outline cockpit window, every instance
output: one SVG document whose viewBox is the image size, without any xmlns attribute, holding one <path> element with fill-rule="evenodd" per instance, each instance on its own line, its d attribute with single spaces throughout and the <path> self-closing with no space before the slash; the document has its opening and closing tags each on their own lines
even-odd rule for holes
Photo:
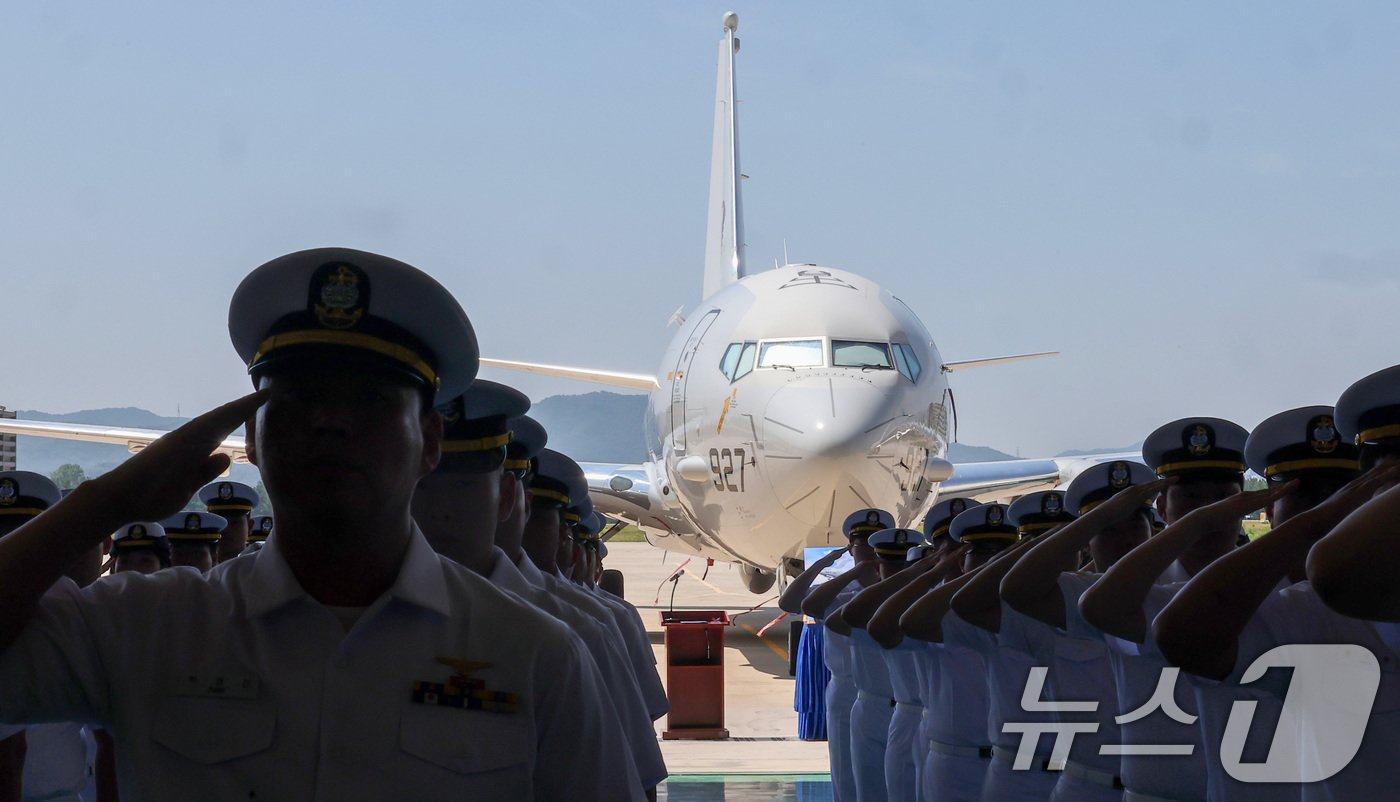
<svg viewBox="0 0 1400 802">
<path fill-rule="evenodd" d="M 833 367 L 848 367 L 882 369 L 893 369 L 889 344 L 885 343 L 833 340 L 832 345 Z"/>
<path fill-rule="evenodd" d="M 755 361 L 755 356 L 757 349 L 757 344 L 753 341 L 744 343 L 732 381 L 736 381 L 746 375 L 753 370 Z"/>
<path fill-rule="evenodd" d="M 727 348 L 721 360 L 720 370 L 731 382 L 736 381 L 751 372 L 753 368 L 756 349 L 756 342 L 742 342 L 740 343 L 731 343 Z"/>
<path fill-rule="evenodd" d="M 758 367 L 762 368 L 799 367 L 822 367 L 825 363 L 822 340 L 818 339 L 805 340 L 773 341 L 760 343 Z"/>
<path fill-rule="evenodd" d="M 721 360 L 720 369 L 724 375 L 732 380 L 738 363 L 738 359 L 743 346 L 743 343 L 731 343 L 727 348 Z"/>
<path fill-rule="evenodd" d="M 906 344 L 898 343 L 893 345 L 896 366 L 900 373 L 916 384 L 921 372 L 921 367 L 912 347 Z"/>
<path fill-rule="evenodd" d="M 912 381 L 912 376 L 909 367 L 904 346 L 896 343 L 893 347 L 894 356 L 896 367 L 901 374 Z"/>
</svg>

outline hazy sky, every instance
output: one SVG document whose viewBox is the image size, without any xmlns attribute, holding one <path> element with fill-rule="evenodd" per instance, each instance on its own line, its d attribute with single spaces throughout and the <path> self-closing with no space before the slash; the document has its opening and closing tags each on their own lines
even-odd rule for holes
<svg viewBox="0 0 1400 802">
<path fill-rule="evenodd" d="M 1289 406 L 1331 402 L 1351 381 L 1400 360 L 1400 8 L 1388 3 L 803 3 L 740 5 L 739 97 L 750 263 L 770 266 L 787 239 L 792 260 L 849 268 L 882 283 L 920 313 L 948 360 L 1058 348 L 1059 359 L 955 374 L 963 441 L 1032 454 L 1133 443 L 1163 421 L 1190 414 L 1222 415 L 1248 426 Z M 724 4 L 704 2 L 574 3 L 76 3 L 49 0 L 0 6 L 0 323 L 5 349 L 0 405 L 58 411 L 129 405 L 187 415 L 246 391 L 249 385 L 225 331 L 228 298 L 243 274 L 269 258 L 307 246 L 342 245 L 387 253 L 429 270 L 461 298 L 487 355 L 647 373 L 659 363 L 673 310 L 699 302 L 716 48 Z M 486 372 L 540 397 L 594 387 Z"/>
</svg>

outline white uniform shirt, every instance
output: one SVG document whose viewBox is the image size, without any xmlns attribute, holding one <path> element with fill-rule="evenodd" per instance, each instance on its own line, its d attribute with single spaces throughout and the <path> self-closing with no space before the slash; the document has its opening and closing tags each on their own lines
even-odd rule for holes
<svg viewBox="0 0 1400 802">
<path fill-rule="evenodd" d="M 21 637 L 0 657 L 0 721 L 75 720 L 97 722 L 115 734 L 121 794 L 128 799 L 297 799 L 301 800 L 514 798 L 601 798 L 629 768 L 610 745 L 622 737 L 614 716 L 597 705 L 605 690 L 581 643 L 562 624 L 495 588 L 473 572 L 434 553 L 415 526 L 398 577 L 347 634 L 333 614 L 302 590 L 273 539 L 258 553 L 221 564 L 206 575 L 178 568 L 147 576 L 123 573 L 82 590 L 65 578 L 48 591 Z M 518 694 L 517 712 L 498 713 L 434 704 L 452 694 L 421 689 L 415 703 L 415 682 L 444 683 L 457 671 L 438 661 L 483 661 L 489 665 L 469 673 L 489 691 Z"/>
<path fill-rule="evenodd" d="M 923 689 L 920 684 L 920 678 L 916 664 L 916 652 L 921 651 L 919 642 L 905 638 L 897 646 L 883 651 L 882 655 L 889 673 L 893 696 L 899 703 L 918 706 L 922 706 Z"/>
<path fill-rule="evenodd" d="M 658 720 L 669 711 L 669 703 L 656 668 L 656 659 L 650 640 L 639 617 L 634 618 L 635 610 L 629 612 L 560 575 L 542 574 L 552 591 L 564 597 L 596 618 L 610 617 L 620 633 L 652 721 Z"/>
<path fill-rule="evenodd" d="M 657 661 L 649 633 L 639 611 L 634 605 L 598 586 L 576 585 L 622 613 L 620 624 L 625 632 L 630 631 L 639 656 L 639 669 L 655 679 L 655 691 L 659 693 L 660 699 L 665 700 L 664 690 L 656 669 Z"/>
<path fill-rule="evenodd" d="M 850 638 L 852 650 L 853 678 L 858 690 L 886 700 L 894 700 L 894 695 L 888 667 L 883 657 L 884 647 L 873 639 L 865 629 L 853 628 Z"/>
<path fill-rule="evenodd" d="M 973 747 L 989 747 L 988 732 L 989 706 L 986 677 L 987 671 L 983 652 L 974 646 L 973 641 L 989 634 L 967 622 L 949 610 L 942 620 L 943 644 L 935 644 L 937 691 L 931 706 L 935 714 L 929 720 L 928 734 L 931 740 L 954 746 Z"/>
<path fill-rule="evenodd" d="M 22 771 L 22 800 L 75 800 L 90 782 L 91 768 L 89 763 L 87 738 L 81 724 L 70 722 L 59 722 L 29 725 L 0 725 L 0 741 L 21 732 L 25 733 L 26 753 Z"/>
<path fill-rule="evenodd" d="M 853 684 L 850 637 L 836 632 L 828 628 L 824 631 L 823 654 L 825 663 L 832 676 L 832 681 Z M 857 579 L 849 584 L 839 592 L 828 607 L 828 611 L 840 609 L 864 588 Z"/>
<path fill-rule="evenodd" d="M 930 717 L 934 715 L 938 678 L 938 662 L 934 644 L 906 637 L 904 642 L 913 648 L 913 661 L 916 674 L 916 680 L 919 684 L 921 701 L 924 708 L 919 731 L 921 745 L 926 745 L 925 742 L 929 736 Z"/>
<path fill-rule="evenodd" d="M 647 715 L 630 665 L 607 640 L 598 624 L 576 608 L 569 607 L 547 590 L 533 586 L 503 550 L 493 546 L 493 563 L 488 578 L 493 584 L 516 595 L 567 625 L 582 641 L 597 665 L 608 691 L 607 706 L 614 711 L 622 727 L 642 788 L 653 788 L 668 776 L 651 721 Z"/>
<path fill-rule="evenodd" d="M 1101 755 L 1102 746 L 1122 744 L 1123 738 L 1115 719 L 1119 712 L 1115 679 L 1103 634 L 1087 623 L 1079 612 L 1078 599 L 1102 574 L 1085 572 L 1066 572 L 1061 574 L 1058 583 L 1064 601 L 1065 631 L 1059 631 L 1042 624 L 1055 633 L 1051 670 L 1048 678 L 1049 696 L 1061 702 L 1096 701 L 1099 707 L 1095 713 L 1063 713 L 1057 715 L 1065 722 L 1098 722 L 1096 733 L 1077 733 L 1071 749 L 1070 761 L 1118 776 L 1121 769 L 1118 755 Z"/>
<path fill-rule="evenodd" d="M 585 628 L 596 629 L 608 655 L 606 661 L 599 660 L 600 669 L 605 664 L 615 667 L 617 673 L 630 683 L 643 709 L 651 720 L 646 699 L 642 695 L 642 683 L 637 677 L 625 639 L 614 618 L 601 606 L 597 607 L 598 617 L 594 617 L 588 610 L 570 603 L 564 595 L 555 593 L 543 572 L 522 552 L 520 558 L 513 564 L 528 584 L 535 590 L 534 600 L 544 609 L 572 626 L 577 625 Z M 655 734 L 648 723 L 648 730 Z M 583 599 L 591 604 L 593 600 Z"/>
<path fill-rule="evenodd" d="M 995 637 L 999 661 L 988 672 L 996 682 L 991 701 L 994 717 L 1000 715 L 1002 724 L 1059 721 L 1058 713 L 1028 712 L 1022 709 L 1022 700 L 1026 690 L 1031 669 L 1037 667 L 1054 668 L 1055 654 L 1055 629 L 1012 608 L 1004 602 L 1000 602 L 1000 625 Z M 1038 759 L 1049 759 L 1053 738 L 1043 736 L 1038 739 L 1035 754 Z M 1048 676 L 1039 697 L 1042 701 L 1053 699 Z M 1008 733 L 1018 746 L 1022 736 L 1018 733 Z"/>
<path fill-rule="evenodd" d="M 640 670 L 649 665 L 653 666 L 650 674 L 655 675 L 654 656 L 648 657 L 636 655 L 636 637 L 618 625 L 619 615 L 601 600 L 587 592 L 574 583 L 556 574 L 547 574 L 540 570 L 525 556 L 516 565 L 532 584 L 537 578 L 548 591 L 554 594 L 564 603 L 575 607 L 591 617 L 602 626 L 626 654 L 640 687 L 650 715 L 656 720 L 665 713 L 664 691 L 661 700 L 663 708 L 659 714 L 653 709 L 657 702 L 653 697 L 645 671 Z"/>
<path fill-rule="evenodd" d="M 1282 699 L 1263 689 L 1210 679 L 1183 672 L 1182 676 L 1195 695 L 1207 761 L 1208 801 L 1213 802 L 1293 802 L 1300 799 L 1301 785 L 1294 783 L 1249 783 L 1236 780 L 1225 771 L 1221 759 L 1221 748 L 1227 723 L 1236 702 L 1251 702 L 1254 706 L 1250 727 L 1246 737 L 1241 759 L 1246 762 L 1261 763 L 1267 759 L 1282 707 Z"/>
<path fill-rule="evenodd" d="M 937 683 L 937 664 L 933 651 L 933 644 L 906 637 L 901 645 L 906 645 L 913 650 L 913 664 L 915 672 L 916 681 L 919 687 L 919 697 L 923 706 L 930 707 L 935 695 Z"/>
<path fill-rule="evenodd" d="M 1400 764 L 1394 752 L 1400 739 L 1400 636 L 1393 625 L 1376 623 L 1340 615 L 1323 604 L 1309 583 L 1304 581 L 1275 592 L 1263 604 L 1241 633 L 1235 672 L 1227 680 L 1235 683 L 1254 659 L 1278 645 L 1299 643 L 1352 644 L 1364 647 L 1376 657 L 1381 669 L 1380 683 L 1359 752 L 1345 768 L 1327 780 L 1301 785 L 1301 798 L 1307 802 L 1318 800 L 1344 802 L 1393 798 L 1400 785 Z M 1270 671 L 1253 685 L 1282 698 L 1286 695 L 1286 672 Z M 1305 742 L 1299 747 L 1306 750 L 1314 748 Z"/>
<path fill-rule="evenodd" d="M 1121 774 L 1124 786 L 1135 792 L 1191 802 L 1207 799 L 1206 759 L 1198 717 L 1195 695 L 1187 683 L 1179 677 L 1173 686 L 1172 695 L 1177 707 L 1191 719 L 1190 723 L 1181 723 L 1158 708 L 1145 717 L 1120 725 L 1120 735 L 1125 746 L 1167 745 L 1192 747 L 1190 755 L 1124 755 L 1121 759 Z M 1150 623 L 1184 586 L 1183 580 L 1166 584 L 1154 584 L 1142 605 L 1148 626 L 1144 642 L 1140 644 L 1101 634 L 1107 646 L 1118 697 L 1117 716 L 1136 712 L 1152 698 L 1165 669 L 1169 667 L 1152 637 Z M 1174 563 L 1162 579 L 1180 576 L 1179 564 Z"/>
<path fill-rule="evenodd" d="M 1020 702 L 1025 684 L 1025 678 L 1033 661 L 1029 655 L 1010 649 L 1002 649 L 998 644 L 998 635 L 971 624 L 950 611 L 943 619 L 944 643 L 951 643 L 977 651 L 982 657 L 986 672 L 978 678 L 986 690 L 987 713 L 982 742 L 1013 750 L 1017 749 L 1021 738 L 1020 734 L 1003 732 L 1003 723 L 1049 720 L 1046 713 L 1028 713 L 1020 709 Z M 1040 760 L 1048 757 L 1049 748 L 1038 744 L 1036 755 Z M 1042 744 L 1049 739 L 1041 738 L 1038 743 Z"/>
</svg>

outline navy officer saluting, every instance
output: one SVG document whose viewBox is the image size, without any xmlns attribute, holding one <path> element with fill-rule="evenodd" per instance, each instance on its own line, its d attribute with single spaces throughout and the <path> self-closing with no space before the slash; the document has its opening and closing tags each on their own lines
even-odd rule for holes
<svg viewBox="0 0 1400 802">
<path fill-rule="evenodd" d="M 386 257 L 344 249 L 320 249 L 283 256 L 253 271 L 236 291 L 230 310 L 231 337 L 260 391 L 202 415 L 75 492 L 0 542 L 0 721 L 79 719 L 104 725 L 117 737 L 121 793 L 131 798 L 322 799 L 601 798 L 603 774 L 622 769 L 605 740 L 597 672 L 564 627 L 433 551 L 409 516 L 412 491 L 441 457 L 442 421 L 432 404 L 460 395 L 475 377 L 478 353 L 470 322 L 453 297 L 425 273 Z M 74 557 L 126 521 L 168 516 L 229 464 L 213 450 L 235 427 L 246 422 L 250 460 L 258 466 L 277 515 L 277 534 L 253 557 L 229 561 L 204 575 L 179 570 L 112 578 L 83 591 L 59 576 Z"/>
<path fill-rule="evenodd" d="M 1149 708 L 1150 714 L 1137 717 L 1126 716 L 1154 698 L 1160 683 L 1165 689 L 1172 677 L 1163 678 L 1168 665 L 1151 634 L 1150 623 L 1188 581 L 1218 559 L 1234 551 L 1243 536 L 1241 517 L 1267 503 L 1270 490 L 1242 493 L 1247 431 L 1231 421 L 1210 417 L 1190 417 L 1164 424 L 1148 436 L 1142 447 L 1143 462 L 1162 479 L 1170 479 L 1154 503 L 1168 527 L 1122 556 L 1082 593 L 1078 606 L 1085 624 L 1104 633 L 1117 693 L 1123 743 L 1133 744 L 1186 744 L 1184 754 L 1123 754 L 1120 760 L 1121 781 L 1126 787 L 1125 797 L 1161 797 L 1191 802 L 1208 798 L 1206 759 L 1195 696 L 1179 681 L 1170 690 L 1182 715 Z"/>
<path fill-rule="evenodd" d="M 1160 651 L 1172 664 L 1205 680 L 1190 678 L 1201 720 L 1206 760 L 1209 799 L 1230 802 L 1279 798 L 1277 788 L 1234 780 L 1222 762 L 1225 727 L 1233 709 L 1243 700 L 1255 706 L 1250 737 L 1263 736 L 1253 743 L 1246 741 L 1243 754 L 1271 752 L 1269 743 L 1283 705 L 1277 678 L 1242 685 L 1239 674 L 1260 654 L 1284 643 L 1320 643 L 1361 623 L 1333 620 L 1303 582 L 1308 551 L 1344 515 L 1370 497 L 1364 483 L 1342 490 L 1359 475 L 1358 448 L 1339 437 L 1333 407 L 1321 405 L 1291 409 L 1264 420 L 1249 435 L 1244 452 L 1248 466 L 1283 494 L 1272 496 L 1268 511 L 1273 531 L 1207 565 L 1153 620 L 1153 632 Z M 1366 786 L 1355 784 L 1358 777 L 1375 771 L 1355 763 L 1325 781 L 1301 787 L 1301 798 L 1355 798 Z M 1306 632 L 1317 611 L 1328 624 L 1324 632 Z M 1315 797 L 1315 790 L 1345 789 L 1334 796 Z M 1332 734 L 1327 727 L 1313 728 Z"/>
</svg>

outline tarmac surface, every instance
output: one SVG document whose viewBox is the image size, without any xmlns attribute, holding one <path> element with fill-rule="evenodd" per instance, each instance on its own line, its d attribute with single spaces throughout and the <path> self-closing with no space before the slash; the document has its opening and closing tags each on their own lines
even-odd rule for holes
<svg viewBox="0 0 1400 802">
<path fill-rule="evenodd" d="M 790 616 L 763 630 L 783 613 L 777 608 L 778 586 L 761 595 L 748 592 L 735 565 L 720 562 L 706 570 L 705 559 L 664 552 L 645 543 L 609 543 L 605 568 L 623 571 L 626 599 L 638 609 L 649 631 L 662 683 L 668 683 L 661 616 L 663 611 L 724 610 L 733 622 L 724 632 L 724 724 L 731 736 L 726 740 L 661 740 L 662 750 L 672 778 L 663 788 L 672 802 L 694 799 L 830 799 L 826 741 L 799 741 L 796 713 L 793 708 L 795 679 L 789 674 L 788 640 Z M 739 782 L 715 783 L 713 776 L 752 775 Z M 668 728 L 664 717 L 655 724 L 658 737 Z M 679 571 L 679 581 L 667 581 Z"/>
</svg>

